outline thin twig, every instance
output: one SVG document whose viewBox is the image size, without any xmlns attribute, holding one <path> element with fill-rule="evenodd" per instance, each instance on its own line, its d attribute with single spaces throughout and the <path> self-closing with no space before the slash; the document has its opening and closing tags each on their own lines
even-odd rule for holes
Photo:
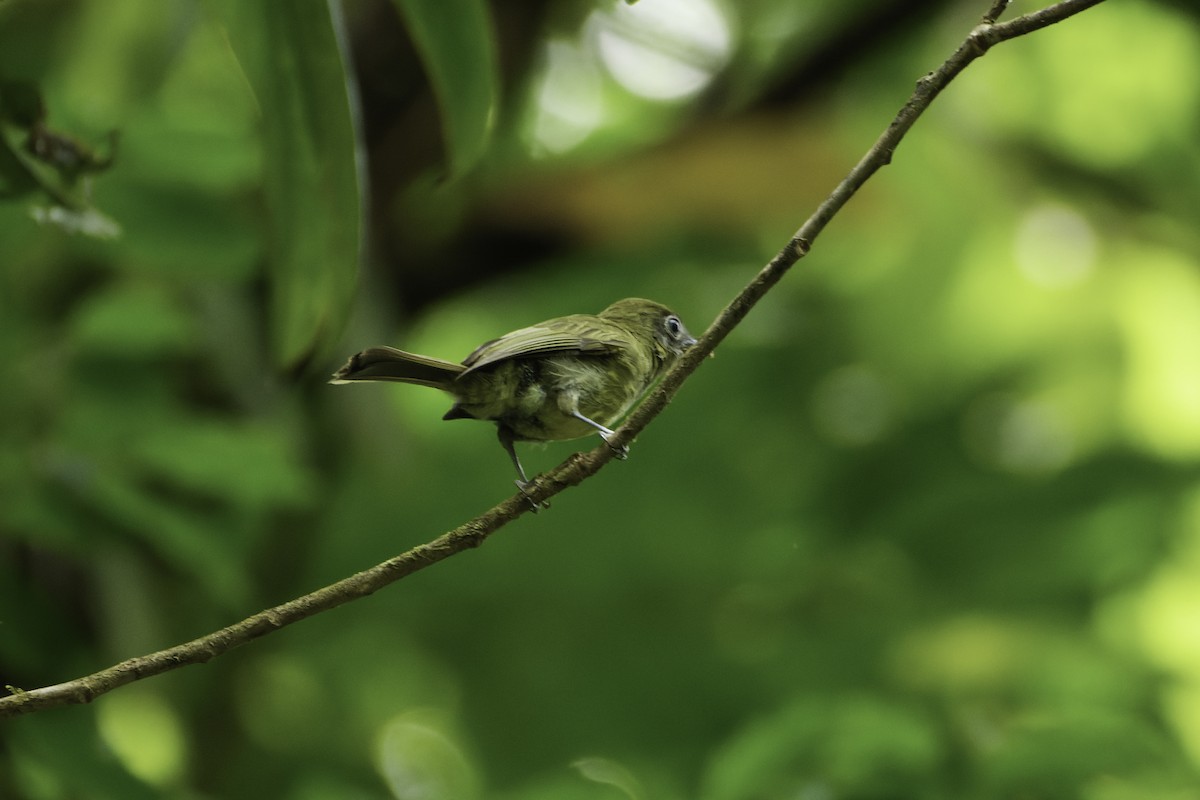
<svg viewBox="0 0 1200 800">
<path fill-rule="evenodd" d="M 571 456 L 558 467 L 536 478 L 526 494 L 516 495 L 457 528 L 374 567 L 189 642 L 122 662 L 81 678 L 0 698 L 0 718 L 66 705 L 86 703 L 122 685 L 187 665 L 205 662 L 225 652 L 288 625 L 376 591 L 412 573 L 462 551 L 482 544 L 492 533 L 531 509 L 530 500 L 540 503 L 596 473 L 622 444 L 628 444 L 667 406 L 684 381 L 798 260 L 805 256 L 824 227 L 871 176 L 890 161 L 902 138 L 945 86 L 969 64 L 997 43 L 1049 26 L 1097 4 L 1103 0 L 1066 0 L 1004 23 L 995 22 L 1008 0 L 995 0 L 987 15 L 943 65 L 919 80 L 913 94 L 874 145 L 778 253 L 722 311 L 694 347 L 690 349 L 612 438 L 611 444 Z"/>
<path fill-rule="evenodd" d="M 983 17 L 981 21 L 985 24 L 990 24 L 995 23 L 1008 7 L 1010 0 L 994 0 L 993 5 Z"/>
</svg>

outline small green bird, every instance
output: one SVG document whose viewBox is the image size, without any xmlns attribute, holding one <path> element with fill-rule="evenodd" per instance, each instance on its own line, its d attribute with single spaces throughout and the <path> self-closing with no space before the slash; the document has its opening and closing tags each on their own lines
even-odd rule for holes
<svg viewBox="0 0 1200 800">
<path fill-rule="evenodd" d="M 556 318 L 512 332 L 481 345 L 460 364 L 383 346 L 367 349 L 351 357 L 329 382 L 337 384 L 360 381 L 394 381 L 434 387 L 453 395 L 454 404 L 442 419 L 473 419 L 495 421 L 499 439 L 518 472 L 517 486 L 524 490 L 529 482 L 514 448 L 514 441 L 566 441 L 596 432 L 607 442 L 614 433 L 610 428 L 696 340 L 671 309 L 650 300 L 629 298 L 614 303 L 596 315 L 579 314 Z"/>
</svg>

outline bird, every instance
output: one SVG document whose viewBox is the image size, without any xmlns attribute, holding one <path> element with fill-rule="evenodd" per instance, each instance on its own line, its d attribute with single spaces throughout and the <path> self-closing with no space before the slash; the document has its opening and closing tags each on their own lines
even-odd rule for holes
<svg viewBox="0 0 1200 800">
<path fill-rule="evenodd" d="M 390 381 L 433 387 L 449 394 L 454 402 L 442 419 L 471 419 L 495 422 L 499 441 L 516 469 L 518 488 L 525 492 L 530 484 L 513 443 L 575 440 L 593 433 L 610 443 L 614 425 L 696 341 L 673 310 L 657 302 L 640 298 L 627 298 L 613 303 L 597 314 L 575 314 L 547 320 L 485 342 L 459 363 L 384 346 L 371 347 L 354 355 L 332 375 L 332 385 L 369 381 Z M 618 456 L 624 459 L 628 448 L 620 448 Z"/>
</svg>

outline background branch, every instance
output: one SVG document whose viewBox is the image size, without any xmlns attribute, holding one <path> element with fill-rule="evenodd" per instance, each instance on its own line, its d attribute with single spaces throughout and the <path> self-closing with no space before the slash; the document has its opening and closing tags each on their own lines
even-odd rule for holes
<svg viewBox="0 0 1200 800">
<path fill-rule="evenodd" d="M 627 444 L 667 406 L 684 381 L 781 278 L 806 253 L 825 226 L 876 171 L 889 162 L 903 137 L 936 96 L 969 64 L 999 42 L 1018 37 L 1063 20 L 1103 0 L 1066 0 L 1004 23 L 993 22 L 1005 3 L 994 3 L 982 23 L 971 32 L 957 50 L 937 70 L 920 79 L 912 96 L 862 159 L 777 254 L 722 311 L 694 347 L 618 430 L 614 445 Z M 202 662 L 287 625 L 371 593 L 403 577 L 454 554 L 481 544 L 489 535 L 530 509 L 526 497 L 518 494 L 463 525 L 381 564 L 207 635 L 152 654 L 129 659 L 96 673 L 63 683 L 27 691 L 18 689 L 10 696 L 0 699 L 0 717 L 9 717 L 53 707 L 88 702 L 120 686 L 186 665 Z M 528 496 L 539 503 L 596 473 L 614 454 L 607 445 L 575 455 L 534 481 Z"/>
</svg>

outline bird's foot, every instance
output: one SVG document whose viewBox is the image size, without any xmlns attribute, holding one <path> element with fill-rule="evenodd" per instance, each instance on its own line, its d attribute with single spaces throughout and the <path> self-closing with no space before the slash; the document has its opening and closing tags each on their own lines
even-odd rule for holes
<svg viewBox="0 0 1200 800">
<path fill-rule="evenodd" d="M 629 446 L 624 444 L 620 445 L 615 445 L 611 442 L 611 438 L 615 435 L 616 432 L 606 429 L 599 434 L 603 440 L 613 452 L 615 457 L 620 460 L 627 460 L 629 453 Z"/>
<path fill-rule="evenodd" d="M 531 508 L 532 513 L 537 513 L 543 509 L 548 509 L 550 505 L 549 501 L 536 501 L 531 497 L 529 491 L 535 482 L 521 479 L 516 479 L 514 483 L 525 497 Z"/>
</svg>

